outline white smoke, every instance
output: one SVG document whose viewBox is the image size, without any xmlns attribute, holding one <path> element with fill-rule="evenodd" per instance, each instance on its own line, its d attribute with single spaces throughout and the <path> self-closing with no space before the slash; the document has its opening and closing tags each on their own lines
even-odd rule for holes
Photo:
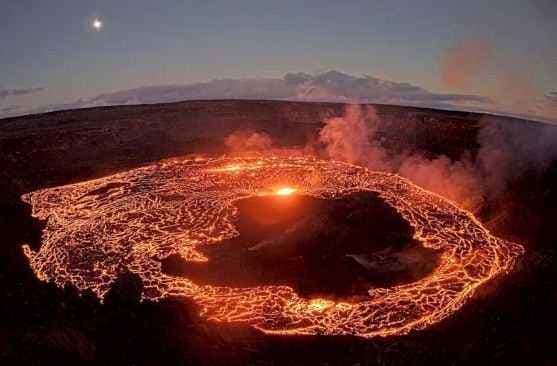
<svg viewBox="0 0 557 366">
<path fill-rule="evenodd" d="M 474 159 L 472 152 L 465 152 L 460 159 L 455 161 L 444 155 L 430 158 L 415 152 L 392 153 L 383 145 L 376 133 L 381 122 L 372 106 L 349 105 L 346 109 L 344 116 L 327 119 L 319 135 L 319 141 L 325 146 L 325 150 L 329 158 L 358 164 L 372 169 L 398 173 L 426 189 L 439 194 L 457 203 L 462 207 L 475 211 L 481 207 L 486 196 L 493 197 L 503 191 L 510 180 L 517 177 L 529 169 L 540 171 L 547 167 L 550 162 L 557 157 L 557 129 L 550 126 L 526 132 L 524 128 L 493 123 L 482 124 L 478 137 L 479 149 Z"/>
<path fill-rule="evenodd" d="M 263 132 L 247 131 L 236 131 L 225 138 L 224 142 L 229 151 L 234 152 L 263 151 L 270 149 L 272 145 L 272 141 L 271 137 L 267 134 Z"/>
<path fill-rule="evenodd" d="M 325 144 L 328 155 L 338 160 L 364 165 L 372 169 L 379 170 L 389 170 L 386 153 L 384 149 L 377 145 L 375 137 L 378 119 L 374 109 L 370 108 L 363 109 L 357 105 L 349 105 L 346 109 L 344 117 L 337 117 L 328 119 L 319 134 L 319 141 Z"/>
</svg>

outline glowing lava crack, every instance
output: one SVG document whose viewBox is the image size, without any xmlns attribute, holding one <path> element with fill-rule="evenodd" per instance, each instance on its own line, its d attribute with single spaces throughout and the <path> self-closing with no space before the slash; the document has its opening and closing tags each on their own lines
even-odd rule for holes
<svg viewBox="0 0 557 366">
<path fill-rule="evenodd" d="M 23 199 L 32 205 L 33 215 L 47 221 L 40 250 L 35 252 L 25 245 L 25 252 L 36 275 L 42 280 L 54 280 L 59 286 L 69 282 L 81 289 L 91 289 L 102 298 L 119 273 L 126 268 L 142 277 L 145 288 L 143 298 L 154 300 L 169 296 L 185 296 L 199 304 L 204 317 L 216 321 L 245 323 L 269 333 L 292 334 L 349 334 L 366 337 L 403 334 L 435 323 L 457 311 L 480 285 L 500 274 L 510 271 L 523 248 L 492 236 L 471 214 L 393 174 L 373 172 L 352 165 L 309 158 L 228 158 L 199 160 L 172 160 L 99 179 L 71 185 L 41 190 L 24 195 Z M 208 261 L 196 248 L 239 235 L 232 223 L 237 211 L 233 201 L 247 197 L 269 194 L 285 195 L 302 194 L 327 199 L 363 190 L 376 192 L 414 227 L 416 239 L 424 246 L 442 251 L 440 263 L 432 273 L 416 282 L 385 288 L 370 289 L 368 300 L 354 303 L 302 298 L 288 286 L 265 286 L 244 288 L 200 286 L 185 278 L 162 274 L 160 260 L 176 253 L 189 261 Z"/>
</svg>

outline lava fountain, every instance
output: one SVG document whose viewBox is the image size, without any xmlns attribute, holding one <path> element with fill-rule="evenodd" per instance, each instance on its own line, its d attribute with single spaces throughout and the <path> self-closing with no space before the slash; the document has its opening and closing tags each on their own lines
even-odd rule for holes
<svg viewBox="0 0 557 366">
<path fill-rule="evenodd" d="M 156 300 L 169 296 L 184 296 L 200 305 L 202 316 L 213 321 L 243 323 L 272 334 L 347 334 L 365 337 L 400 335 L 434 324 L 458 311 L 480 286 L 495 277 L 510 271 L 523 250 L 521 246 L 492 236 L 470 213 L 394 174 L 374 172 L 352 165 L 303 157 L 258 157 L 181 160 L 170 160 L 91 181 L 36 191 L 21 197 L 32 206 L 33 216 L 47 221 L 39 251 L 23 247 L 34 272 L 41 280 L 51 280 L 61 286 L 69 282 L 80 289 L 91 289 L 102 299 L 121 270 L 125 269 L 140 275 L 144 285 L 143 299 Z M 226 287 L 197 284 L 187 278 L 168 275 L 161 271 L 161 260 L 176 254 L 186 261 L 202 262 L 210 260 L 198 249 L 239 235 L 233 223 L 238 211 L 234 204 L 237 200 L 262 195 L 290 196 L 295 193 L 325 199 L 342 197 L 356 191 L 374 191 L 414 227 L 414 237 L 422 246 L 440 251 L 440 262 L 433 272 L 415 282 L 384 288 L 370 288 L 366 299 L 355 301 L 337 301 L 321 298 L 302 298 L 289 286 Z"/>
</svg>

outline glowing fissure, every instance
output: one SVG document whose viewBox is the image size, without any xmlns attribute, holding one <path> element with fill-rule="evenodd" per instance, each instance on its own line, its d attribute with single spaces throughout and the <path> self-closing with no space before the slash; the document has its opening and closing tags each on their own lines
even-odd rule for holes
<svg viewBox="0 0 557 366">
<path fill-rule="evenodd" d="M 59 285 L 71 283 L 81 289 L 91 289 L 102 298 L 121 271 L 127 269 L 139 275 L 144 283 L 144 299 L 154 300 L 169 296 L 185 296 L 199 304 L 204 318 L 222 322 L 243 322 L 268 333 L 291 334 L 350 334 L 365 337 L 398 335 L 436 323 L 458 310 L 480 285 L 500 274 L 510 271 L 523 250 L 521 246 L 492 236 L 470 213 L 394 174 L 374 172 L 352 165 L 303 157 L 256 157 L 183 160 L 171 160 L 92 181 L 35 191 L 22 197 L 32 205 L 34 216 L 47 221 L 40 250 L 36 252 L 25 246 L 24 250 L 36 275 L 42 280 L 52 280 Z M 388 288 L 369 289 L 369 299 L 357 302 L 337 302 L 322 298 L 308 299 L 299 297 L 292 288 L 285 286 L 265 286 L 245 288 L 200 286 L 185 278 L 166 275 L 161 272 L 161 259 L 176 253 L 190 261 L 208 261 L 196 248 L 239 235 L 232 222 L 237 212 L 235 200 L 262 194 L 278 194 L 287 193 L 303 194 L 326 199 L 364 190 L 375 191 L 415 228 L 415 238 L 427 247 L 442 251 L 440 264 L 430 275 L 415 282 Z"/>
</svg>

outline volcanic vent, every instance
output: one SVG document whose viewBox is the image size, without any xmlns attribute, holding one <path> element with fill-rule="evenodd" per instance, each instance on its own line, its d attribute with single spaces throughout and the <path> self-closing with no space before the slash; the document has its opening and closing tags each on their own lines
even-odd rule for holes
<svg viewBox="0 0 557 366">
<path fill-rule="evenodd" d="M 69 282 L 81 289 L 90 288 L 102 298 L 120 271 L 126 269 L 138 274 L 145 285 L 144 298 L 154 300 L 171 295 L 188 297 L 199 304 L 205 317 L 212 320 L 245 323 L 269 333 L 296 334 L 350 334 L 367 337 L 403 334 L 439 321 L 458 310 L 482 283 L 510 270 L 523 248 L 494 237 L 467 212 L 393 174 L 372 172 L 352 165 L 309 158 L 258 157 L 184 160 L 172 160 L 91 181 L 33 192 L 22 197 L 32 205 L 34 215 L 47 221 L 39 251 L 24 248 L 33 269 L 40 279 L 53 280 L 60 285 Z M 410 249 L 416 264 L 430 263 L 417 272 L 409 272 L 410 267 L 399 266 L 396 280 L 386 284 L 377 273 L 377 257 L 401 256 Z M 392 225 L 393 230 L 365 232 L 366 202 L 385 214 L 381 229 Z M 314 274 L 324 264 L 343 275 L 342 280 L 327 287 L 315 280 L 305 283 L 298 278 L 320 278 Z M 295 277 L 271 276 L 271 267 L 300 257 L 304 263 L 293 265 Z M 335 212 L 352 212 L 345 217 L 360 234 L 355 236 L 336 223 Z M 233 268 L 235 263 L 265 274 L 255 282 L 252 275 Z M 347 277 L 344 265 L 360 268 L 360 277 Z M 300 200 L 290 209 L 283 207 L 290 200 Z M 234 257 L 234 249 L 249 254 Z M 225 266 L 220 273 L 216 267 L 219 263 Z M 333 253 L 324 256 L 315 253 Z"/>
</svg>

